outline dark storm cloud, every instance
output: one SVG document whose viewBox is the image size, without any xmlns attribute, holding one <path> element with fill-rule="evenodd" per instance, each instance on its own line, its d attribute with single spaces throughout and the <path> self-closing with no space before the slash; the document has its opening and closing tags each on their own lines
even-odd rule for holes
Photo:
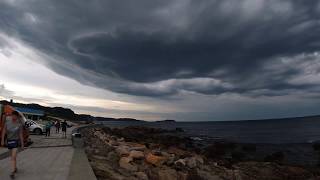
<svg viewBox="0 0 320 180">
<path fill-rule="evenodd" d="M 98 0 L 90 1 L 45 1 L 41 0 L 21 1 L 6 0 L 0 3 L 0 23 L 2 31 L 23 40 L 34 47 L 55 57 L 54 61 L 48 62 L 49 67 L 59 73 L 73 78 L 84 84 L 105 88 L 116 92 L 146 96 L 164 96 L 186 91 L 207 94 L 219 94 L 227 92 L 238 93 L 255 96 L 260 95 L 270 96 L 291 93 L 297 90 L 309 90 L 320 84 L 316 81 L 306 83 L 299 81 L 299 77 L 306 76 L 305 69 L 312 65 L 303 63 L 307 61 L 317 64 L 319 60 L 318 54 L 311 57 L 299 56 L 303 54 L 312 54 L 320 49 L 320 4 L 317 0 L 303 1 L 276 0 L 266 1 L 262 0 L 224 1 L 202 0 L 138 1 L 102 1 Z M 294 59 L 283 63 L 282 58 Z M 313 75 L 320 73 L 313 70 Z"/>
</svg>

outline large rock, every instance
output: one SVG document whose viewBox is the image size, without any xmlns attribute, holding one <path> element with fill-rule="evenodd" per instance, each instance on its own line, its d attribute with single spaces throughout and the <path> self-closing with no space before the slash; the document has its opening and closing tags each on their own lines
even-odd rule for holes
<svg viewBox="0 0 320 180">
<path fill-rule="evenodd" d="M 131 151 L 130 152 L 129 157 L 133 158 L 134 159 L 143 159 L 145 155 L 144 154 L 142 151 L 138 151 L 135 150 Z"/>
<path fill-rule="evenodd" d="M 185 158 L 186 165 L 190 168 L 196 168 L 198 166 L 202 165 L 204 162 L 203 158 L 202 158 L 199 156 L 192 156 L 194 157 Z"/>
<path fill-rule="evenodd" d="M 146 162 L 152 164 L 156 166 L 161 166 L 167 159 L 166 157 L 162 156 L 152 155 L 154 154 L 151 153 L 147 154 L 146 158 Z"/>
<path fill-rule="evenodd" d="M 122 157 L 119 161 L 119 165 L 120 167 L 129 171 L 133 172 L 138 170 L 137 166 L 135 166 L 130 163 L 132 160 L 132 158 L 128 157 Z"/>
<path fill-rule="evenodd" d="M 131 151 L 129 151 L 127 146 L 119 146 L 116 148 L 116 152 L 121 156 L 129 156 L 130 152 Z"/>
</svg>

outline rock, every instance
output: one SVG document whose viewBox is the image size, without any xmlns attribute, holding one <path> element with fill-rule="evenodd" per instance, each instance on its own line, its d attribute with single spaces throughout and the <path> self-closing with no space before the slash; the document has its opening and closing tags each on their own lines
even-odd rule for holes
<svg viewBox="0 0 320 180">
<path fill-rule="evenodd" d="M 215 142 L 215 143 L 205 148 L 203 153 L 207 158 L 212 159 L 220 159 L 225 157 L 225 155 L 226 155 L 233 151 L 237 146 L 238 145 L 232 142 Z"/>
<path fill-rule="evenodd" d="M 312 173 L 307 170 L 300 167 L 285 166 L 277 164 L 278 163 L 262 162 L 244 162 L 246 163 L 241 163 L 237 164 L 237 168 L 240 172 L 239 173 L 242 179 L 253 179 L 254 177 L 258 177 L 255 179 L 263 180 L 267 180 L 272 179 L 276 180 L 287 179 L 289 180 L 294 179 L 300 180 L 305 179 L 312 179 Z"/>
<path fill-rule="evenodd" d="M 179 157 L 182 158 L 187 156 L 191 154 L 190 153 L 181 149 L 174 147 L 170 147 L 167 152 L 171 154 L 174 154 Z"/>
<path fill-rule="evenodd" d="M 165 157 L 167 157 L 167 161 L 166 164 L 170 166 L 174 164 L 175 160 L 175 155 L 173 154 L 169 154 L 169 155 Z"/>
<path fill-rule="evenodd" d="M 167 159 L 166 157 L 154 155 L 151 153 L 149 153 L 146 157 L 146 162 L 152 164 L 156 166 L 159 166 L 163 164 Z"/>
<path fill-rule="evenodd" d="M 116 148 L 116 152 L 121 156 L 129 156 L 130 152 L 129 153 L 128 147 L 124 146 L 120 146 Z"/>
<path fill-rule="evenodd" d="M 99 160 L 107 160 L 107 157 L 96 155 L 92 155 L 91 154 L 92 158 Z"/>
<path fill-rule="evenodd" d="M 186 160 L 184 159 L 180 159 L 176 161 L 174 162 L 176 163 L 174 163 L 176 167 L 176 168 L 180 169 L 184 169 L 186 166 Z"/>
<path fill-rule="evenodd" d="M 186 164 L 189 168 L 193 168 L 197 167 L 198 163 L 197 164 L 197 159 L 194 157 L 189 157 L 191 158 L 186 158 L 185 160 Z"/>
<path fill-rule="evenodd" d="M 194 168 L 203 164 L 204 164 L 204 161 L 202 157 L 197 155 L 195 155 L 195 156 L 187 158 L 185 158 L 186 165 L 190 168 Z"/>
<path fill-rule="evenodd" d="M 129 171 L 133 172 L 138 170 L 137 166 L 135 166 L 130 163 L 132 160 L 132 158 L 128 157 L 122 157 L 119 161 L 119 165 L 120 167 Z"/>
<path fill-rule="evenodd" d="M 156 150 L 152 150 L 152 154 L 154 155 L 161 156 L 164 154 L 160 151 L 162 150 L 157 149 Z"/>
<path fill-rule="evenodd" d="M 127 142 L 128 147 L 129 145 L 129 149 L 130 151 L 134 150 L 139 151 L 143 151 L 147 149 L 145 145 L 137 143 Z"/>
<path fill-rule="evenodd" d="M 177 171 L 173 169 L 169 169 L 170 168 L 166 169 L 162 169 L 158 171 L 158 174 L 159 180 L 177 180 L 178 176 Z"/>
<path fill-rule="evenodd" d="M 222 180 L 222 178 L 221 178 L 217 175 L 212 174 L 212 173 L 200 170 L 199 171 L 198 169 L 197 174 L 192 175 L 198 178 L 194 178 L 192 179 L 196 179 L 211 180 Z M 190 179 L 192 178 L 187 178 Z M 237 180 L 239 179 L 234 179 Z"/>
<path fill-rule="evenodd" d="M 118 146 L 120 144 L 116 141 L 114 140 L 110 140 L 112 141 L 109 141 L 109 144 L 112 146 Z"/>
<path fill-rule="evenodd" d="M 181 171 L 177 171 L 177 177 L 178 175 L 177 179 L 180 180 L 193 180 L 190 178 L 188 178 L 188 173 L 183 172 Z"/>
<path fill-rule="evenodd" d="M 140 180 L 149 180 L 148 175 L 147 177 L 146 173 L 142 172 L 137 172 L 133 174 Z"/>
<path fill-rule="evenodd" d="M 96 176 L 100 177 L 104 177 L 104 179 L 121 180 L 126 179 L 126 178 L 117 172 L 107 163 L 103 162 L 99 162 L 91 161 L 90 163 L 94 170 Z"/>
<path fill-rule="evenodd" d="M 140 151 L 132 150 L 134 151 L 130 151 L 129 157 L 133 158 L 134 159 L 143 159 L 144 157 L 144 153 Z"/>
<path fill-rule="evenodd" d="M 111 162 L 118 162 L 119 161 L 119 157 L 117 153 L 114 151 L 110 151 L 112 152 L 109 152 L 107 156 L 107 160 Z"/>
</svg>

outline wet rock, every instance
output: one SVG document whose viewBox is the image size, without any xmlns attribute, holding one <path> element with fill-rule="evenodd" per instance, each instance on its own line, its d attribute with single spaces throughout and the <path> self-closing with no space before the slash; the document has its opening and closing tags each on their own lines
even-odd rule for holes
<svg viewBox="0 0 320 180">
<path fill-rule="evenodd" d="M 138 170 L 137 166 L 135 166 L 130 163 L 133 159 L 129 157 L 122 157 L 119 161 L 119 165 L 120 167 L 129 171 L 136 171 Z"/>
<path fill-rule="evenodd" d="M 148 153 L 146 157 L 146 162 L 152 164 L 156 166 L 161 166 L 167 159 L 166 157 L 154 155 L 152 153 Z"/>
<path fill-rule="evenodd" d="M 135 150 L 131 151 L 130 152 L 129 157 L 133 158 L 134 159 L 143 159 L 145 155 L 144 154 L 142 151 L 138 151 Z"/>
</svg>

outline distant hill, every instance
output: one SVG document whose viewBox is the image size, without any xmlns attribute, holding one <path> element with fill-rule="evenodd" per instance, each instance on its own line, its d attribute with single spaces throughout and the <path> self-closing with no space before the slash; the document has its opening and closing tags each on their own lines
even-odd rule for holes
<svg viewBox="0 0 320 180">
<path fill-rule="evenodd" d="M 113 118 L 101 117 L 97 117 L 85 114 L 77 114 L 72 110 L 68 108 L 58 107 L 48 107 L 37 104 L 31 103 L 33 104 L 14 103 L 16 102 L 10 103 L 9 101 L 3 100 L 0 103 L 1 104 L 7 105 L 11 105 L 16 107 L 27 108 L 35 109 L 44 111 L 47 116 L 52 116 L 73 121 L 83 121 L 87 122 L 100 121 L 143 121 L 131 118 Z"/>
<path fill-rule="evenodd" d="M 175 123 L 177 121 L 173 120 L 158 120 L 160 121 L 155 121 L 155 122 L 168 123 Z"/>
</svg>

